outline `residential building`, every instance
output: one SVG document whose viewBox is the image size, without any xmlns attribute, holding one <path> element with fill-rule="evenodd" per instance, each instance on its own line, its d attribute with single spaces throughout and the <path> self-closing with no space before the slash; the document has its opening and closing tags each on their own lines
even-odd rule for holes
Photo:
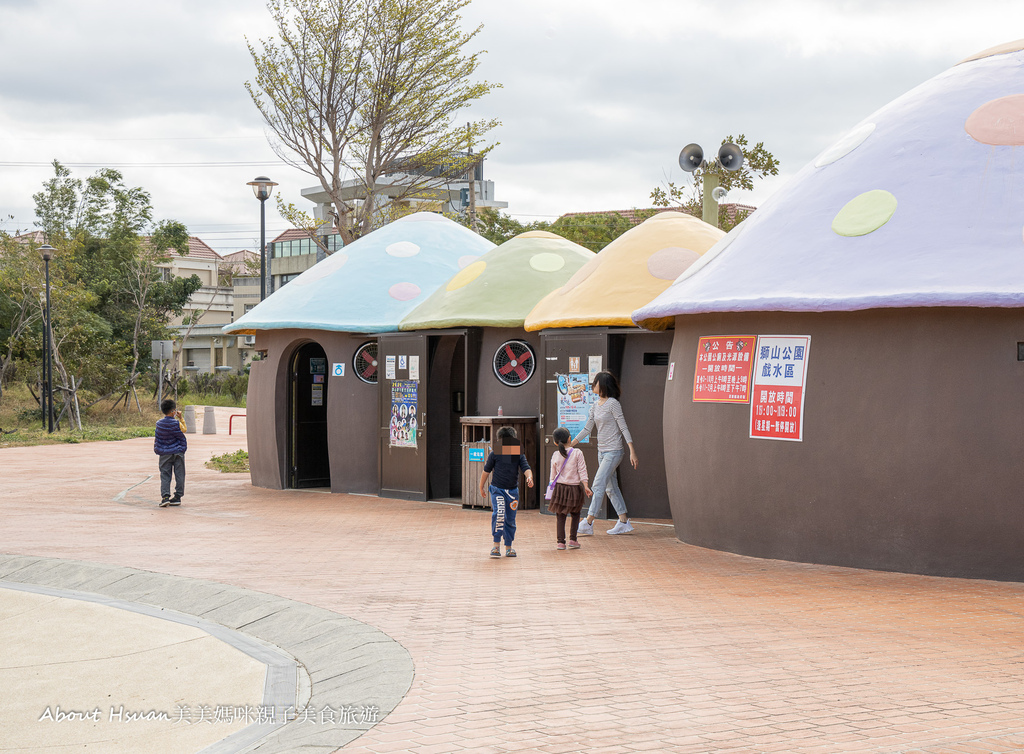
<svg viewBox="0 0 1024 754">
<path fill-rule="evenodd" d="M 318 245 L 305 230 L 295 228 L 284 231 L 268 244 L 268 270 L 267 295 L 285 285 L 325 256 Z M 320 237 L 329 252 L 333 253 L 342 247 L 343 243 L 335 228 L 323 228 L 328 232 Z M 256 276 L 257 286 L 260 279 Z"/>
<path fill-rule="evenodd" d="M 169 324 L 178 331 L 179 337 L 175 339 L 176 366 L 183 371 L 239 371 L 245 367 L 240 355 L 236 337 L 224 337 L 220 328 L 234 320 L 232 287 L 221 278 L 222 257 L 199 238 L 190 237 L 187 256 L 171 249 L 168 261 L 159 265 L 164 278 L 198 276 L 202 286 L 190 297 L 181 315 L 173 318 Z M 186 337 L 184 344 L 179 340 Z"/>
</svg>

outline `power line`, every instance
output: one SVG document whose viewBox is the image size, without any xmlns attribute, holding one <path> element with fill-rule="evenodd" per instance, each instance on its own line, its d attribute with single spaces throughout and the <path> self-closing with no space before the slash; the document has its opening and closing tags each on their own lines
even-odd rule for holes
<svg viewBox="0 0 1024 754">
<path fill-rule="evenodd" d="M 45 142 L 63 142 L 72 141 L 76 142 L 131 141 L 176 141 L 180 140 L 201 141 L 226 140 L 265 140 L 263 136 L 229 136 L 207 137 L 89 137 L 49 137 L 37 138 L 0 136 L 0 141 Z"/>
<path fill-rule="evenodd" d="M 201 168 L 212 167 L 271 167 L 284 165 L 279 161 L 259 161 L 255 162 L 192 162 L 170 163 L 117 163 L 95 162 L 72 162 L 60 163 L 66 167 L 91 168 L 126 168 L 130 167 L 153 168 L 176 167 Z M 52 161 L 48 162 L 0 162 L 1 167 L 52 167 Z"/>
</svg>

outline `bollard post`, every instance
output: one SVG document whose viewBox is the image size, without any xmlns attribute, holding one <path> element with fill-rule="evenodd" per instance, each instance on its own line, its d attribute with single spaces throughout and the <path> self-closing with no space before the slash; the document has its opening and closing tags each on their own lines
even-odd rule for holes
<svg viewBox="0 0 1024 754">
<path fill-rule="evenodd" d="M 195 406 L 191 405 L 186 405 L 183 411 L 183 418 L 185 422 L 187 434 L 196 434 L 196 427 Z"/>
<path fill-rule="evenodd" d="M 203 434 L 216 434 L 217 432 L 215 414 L 215 409 L 211 406 L 206 406 L 204 412 Z"/>
</svg>

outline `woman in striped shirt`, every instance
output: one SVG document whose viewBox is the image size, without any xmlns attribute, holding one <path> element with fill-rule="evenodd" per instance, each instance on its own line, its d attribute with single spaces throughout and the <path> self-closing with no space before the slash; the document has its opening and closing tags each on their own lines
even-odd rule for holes
<svg viewBox="0 0 1024 754">
<path fill-rule="evenodd" d="M 638 465 L 638 458 L 618 400 L 621 392 L 615 376 L 607 371 L 601 371 L 594 377 L 591 390 L 600 397 L 592 405 L 585 428 L 573 439 L 571 446 L 576 445 L 596 428 L 598 439 L 598 460 L 599 466 L 594 478 L 592 499 L 586 520 L 580 522 L 578 536 L 593 535 L 593 522 L 600 507 L 606 491 L 620 520 L 606 533 L 611 534 L 627 534 L 633 531 L 627 515 L 626 506 L 617 482 L 616 471 L 624 455 L 622 440 L 626 442 L 630 456 L 630 462 L 635 470 Z"/>
</svg>

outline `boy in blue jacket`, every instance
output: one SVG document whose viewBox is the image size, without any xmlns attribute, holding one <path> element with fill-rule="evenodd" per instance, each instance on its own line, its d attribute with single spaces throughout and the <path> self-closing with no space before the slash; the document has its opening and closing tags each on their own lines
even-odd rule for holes
<svg viewBox="0 0 1024 754">
<path fill-rule="evenodd" d="M 516 553 L 512 546 L 516 530 L 516 513 L 519 506 L 519 472 L 523 471 L 529 488 L 534 486 L 533 473 L 525 456 L 522 452 L 514 427 L 506 426 L 499 429 L 496 436 L 499 455 L 492 451 L 487 458 L 479 484 L 480 495 L 484 498 L 489 490 L 492 510 L 492 530 L 493 546 L 490 557 L 501 558 L 500 545 L 503 538 L 506 548 L 506 557 L 517 557 Z M 490 486 L 486 483 L 493 470 Z"/>
<path fill-rule="evenodd" d="M 184 490 L 185 469 L 184 454 L 187 449 L 187 441 L 184 434 L 184 424 L 181 417 L 181 412 L 176 410 L 175 400 L 165 398 L 159 406 L 164 416 L 157 421 L 155 431 L 154 452 L 158 454 L 161 485 L 161 498 L 160 507 L 175 506 L 180 505 Z M 172 472 L 175 479 L 175 489 L 174 496 L 169 495 Z"/>
</svg>

